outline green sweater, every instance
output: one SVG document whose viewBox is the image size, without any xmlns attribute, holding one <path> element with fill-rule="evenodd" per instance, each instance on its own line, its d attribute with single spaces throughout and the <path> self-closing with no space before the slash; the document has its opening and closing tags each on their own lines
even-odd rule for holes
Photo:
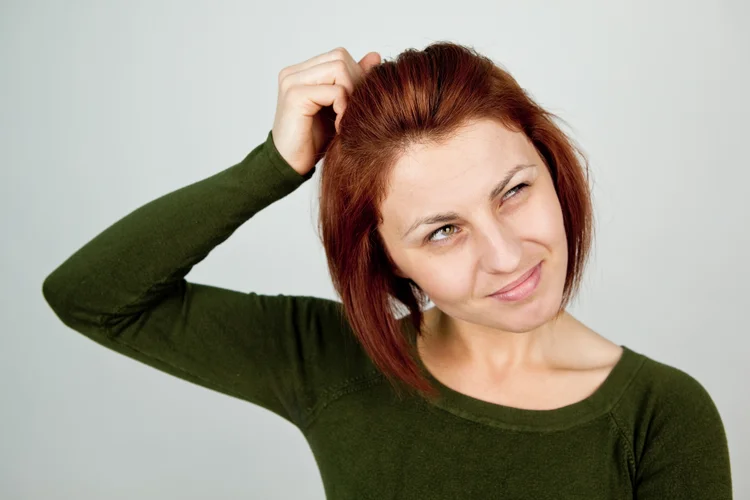
<svg viewBox="0 0 750 500">
<path fill-rule="evenodd" d="M 528 410 L 492 404 L 455 391 L 429 376 L 442 395 L 434 404 L 417 397 L 400 399 L 357 342 L 337 301 L 309 296 L 269 295 L 242 292 L 186 281 L 185 275 L 254 214 L 297 189 L 316 172 L 301 176 L 280 156 L 269 132 L 267 138 L 236 165 L 153 200 L 114 223 L 73 254 L 45 279 L 42 289 L 45 300 L 64 324 L 107 348 L 185 380 L 263 407 L 298 427 L 311 447 L 329 500 L 408 499 L 420 500 L 493 499 L 560 500 L 564 499 L 721 500 L 732 498 L 728 445 L 719 411 L 703 386 L 686 373 L 627 348 L 607 379 L 593 394 L 579 402 L 554 410 Z"/>
</svg>

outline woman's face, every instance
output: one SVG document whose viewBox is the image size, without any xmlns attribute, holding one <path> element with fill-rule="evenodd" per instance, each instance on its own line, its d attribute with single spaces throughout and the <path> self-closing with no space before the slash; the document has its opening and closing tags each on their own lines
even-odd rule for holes
<svg viewBox="0 0 750 500">
<path fill-rule="evenodd" d="M 380 208 L 384 220 L 378 229 L 400 276 L 409 278 L 421 288 L 440 310 L 456 319 L 510 332 L 527 331 L 544 323 L 556 315 L 561 302 L 567 266 L 567 244 L 561 209 L 551 176 L 543 160 L 525 134 L 511 131 L 493 120 L 480 120 L 472 123 L 444 145 L 415 146 L 397 162 L 392 172 L 387 195 Z M 490 296 L 542 262 L 540 280 L 532 294 L 522 300 L 504 301 Z M 430 218 L 434 219 L 423 224 L 418 221 Z"/>
</svg>

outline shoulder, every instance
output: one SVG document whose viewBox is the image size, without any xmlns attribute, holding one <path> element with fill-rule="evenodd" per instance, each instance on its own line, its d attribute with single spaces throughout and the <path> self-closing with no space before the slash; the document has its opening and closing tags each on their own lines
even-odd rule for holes
<svg viewBox="0 0 750 500">
<path fill-rule="evenodd" d="M 633 479 L 640 497 L 649 498 L 663 498 L 668 492 L 679 493 L 674 498 L 731 498 L 731 472 L 727 437 L 720 413 L 715 402 L 703 383 L 684 370 L 631 350 L 635 364 L 628 383 L 610 414 L 626 443 L 631 456 Z"/>
<path fill-rule="evenodd" d="M 633 423 L 639 416 L 650 415 L 654 417 L 660 416 L 674 418 L 673 422 L 690 422 L 697 417 L 717 419 L 718 413 L 715 403 L 704 384 L 685 370 L 658 360 L 644 354 L 631 350 L 632 355 L 638 360 L 629 382 L 614 409 L 617 414 Z"/>
<path fill-rule="evenodd" d="M 675 463 L 682 459 L 687 460 L 714 457 L 718 464 L 728 464 L 727 438 L 720 413 L 714 400 L 702 382 L 684 370 L 631 350 L 637 361 L 629 382 L 611 412 L 612 417 L 628 441 L 636 468 L 642 471 L 653 470 L 669 462 Z"/>
<path fill-rule="evenodd" d="M 367 370 L 370 366 L 366 361 L 364 352 L 347 318 L 343 304 L 339 301 L 327 298 L 310 296 L 298 296 L 281 294 L 273 296 L 252 294 L 267 304 L 268 309 L 276 311 L 276 317 L 269 317 L 270 321 L 279 326 L 285 323 L 291 323 L 291 329 L 296 332 L 295 347 L 310 364 L 323 370 L 335 380 L 341 377 L 348 378 L 357 374 L 357 370 Z"/>
<path fill-rule="evenodd" d="M 663 413 L 668 412 L 681 412 L 683 416 L 693 415 L 700 412 L 714 411 L 715 405 L 713 400 L 704 384 L 685 370 L 655 359 L 644 354 L 638 353 L 642 360 L 642 366 L 634 378 L 632 390 L 640 400 L 643 409 L 649 408 Z"/>
<path fill-rule="evenodd" d="M 306 295 L 289 295 L 285 294 L 265 295 L 252 292 L 248 295 L 252 303 L 249 322 L 256 328 L 268 332 L 265 336 L 272 345 L 269 350 L 273 352 L 282 352 L 289 365 L 285 369 L 298 371 L 299 383 L 308 394 L 307 399 L 314 400 L 347 382 L 371 374 L 375 369 L 360 344 L 345 313 L 343 304 L 337 300 Z"/>
</svg>

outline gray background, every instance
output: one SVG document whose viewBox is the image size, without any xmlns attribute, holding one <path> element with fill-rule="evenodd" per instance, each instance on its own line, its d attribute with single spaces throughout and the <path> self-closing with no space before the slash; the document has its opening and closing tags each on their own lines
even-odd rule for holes
<svg viewBox="0 0 750 500">
<path fill-rule="evenodd" d="M 722 415 L 730 442 L 736 498 L 750 498 L 748 287 L 749 279 L 748 131 L 750 46 L 748 1 L 512 2 L 348 2 L 108 1 L 3 1 L 0 16 L 0 159 L 2 163 L 2 313 L 6 323 L 0 338 L 0 497 L 10 499 L 154 499 L 325 498 L 313 455 L 297 429 L 266 410 L 176 379 L 105 349 L 64 326 L 43 301 L 41 281 L 68 256 L 116 220 L 150 200 L 235 164 L 267 136 L 275 113 L 277 74 L 283 68 L 342 45 L 357 59 L 374 49 L 390 60 L 407 47 L 421 48 L 439 38 L 470 45 L 506 67 L 540 103 L 566 120 L 591 160 L 598 235 L 584 287 L 570 311 L 605 337 L 690 373 L 709 390 Z M 314 295 L 335 298 L 315 231 L 317 175 L 296 192 L 257 215 L 188 274 L 190 280 L 244 291 Z"/>
</svg>

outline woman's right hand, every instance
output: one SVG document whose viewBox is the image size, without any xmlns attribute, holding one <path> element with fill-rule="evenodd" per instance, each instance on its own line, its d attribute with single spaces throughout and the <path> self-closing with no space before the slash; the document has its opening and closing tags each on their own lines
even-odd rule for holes
<svg viewBox="0 0 750 500">
<path fill-rule="evenodd" d="M 282 156 L 292 168 L 302 175 L 308 173 L 319 160 L 319 155 L 338 131 L 340 121 L 346 106 L 347 100 L 357 82 L 371 67 L 381 62 L 380 55 L 376 52 L 367 53 L 359 62 L 355 61 L 346 49 L 339 47 L 300 63 L 282 69 L 278 77 L 278 98 L 272 133 L 274 144 Z"/>
</svg>

